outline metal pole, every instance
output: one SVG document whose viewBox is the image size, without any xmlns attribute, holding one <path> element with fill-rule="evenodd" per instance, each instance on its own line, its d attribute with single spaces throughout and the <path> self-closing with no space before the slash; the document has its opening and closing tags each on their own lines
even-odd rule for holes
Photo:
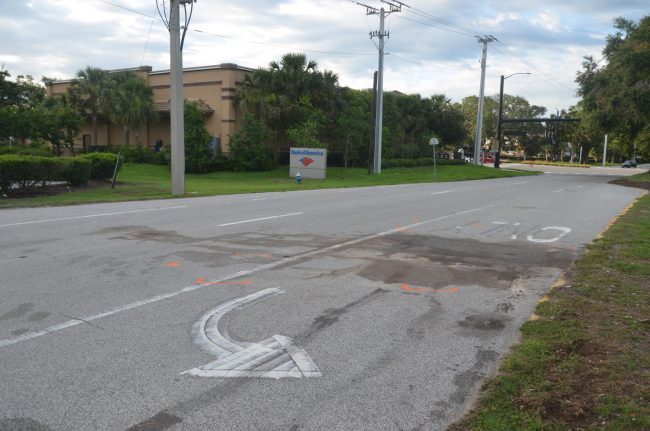
<svg viewBox="0 0 650 431">
<path fill-rule="evenodd" d="M 606 133 L 605 137 L 604 146 L 603 159 L 602 166 L 605 167 L 606 163 L 606 158 L 608 142 L 608 136 Z"/>
<path fill-rule="evenodd" d="M 171 115 L 170 119 L 171 139 L 171 160 L 172 182 L 172 194 L 177 195 L 185 195 L 185 190 L 184 180 L 185 168 L 184 139 L 184 102 L 183 87 L 182 64 L 182 57 L 180 45 L 180 17 L 179 4 L 180 0 L 170 0 L 170 64 L 171 86 Z"/>
<path fill-rule="evenodd" d="M 486 68 L 487 46 L 489 40 L 486 38 L 479 38 L 479 42 L 483 43 L 481 67 L 481 75 L 477 121 L 477 126 L 475 143 L 474 154 L 474 164 L 480 164 L 480 152 L 482 132 L 483 113 L 484 101 L 485 74 Z"/>
<path fill-rule="evenodd" d="M 437 175 L 436 164 L 436 145 L 432 146 L 433 150 L 433 154 L 434 170 L 434 183 L 436 180 Z"/>
<path fill-rule="evenodd" d="M 112 180 L 111 189 L 114 189 L 116 182 L 119 165 L 120 161 L 121 153 L 121 149 L 120 149 L 117 156 Z"/>
<path fill-rule="evenodd" d="M 504 75 L 501 75 L 500 82 L 499 105 L 497 132 L 498 145 L 496 154 L 495 158 L 494 167 L 499 169 L 500 165 L 500 155 L 502 144 L 502 127 L 503 109 L 504 87 Z"/>
<path fill-rule="evenodd" d="M 376 115 L 375 122 L 375 137 L 374 172 L 378 174 L 381 173 L 382 145 L 382 137 L 383 101 L 383 71 L 384 49 L 384 27 L 385 11 L 382 7 L 379 14 L 380 18 L 380 27 L 378 36 L 379 42 L 378 76 L 377 83 Z"/>
<path fill-rule="evenodd" d="M 371 139 L 368 143 L 368 174 L 372 174 L 374 171 L 375 162 L 374 164 L 374 148 L 375 136 L 374 136 L 376 120 L 375 118 L 376 114 L 376 110 L 371 113 L 371 128 L 373 132 Z M 373 93 L 372 102 L 373 106 L 376 106 L 377 88 L 377 71 L 375 71 L 373 75 Z"/>
</svg>

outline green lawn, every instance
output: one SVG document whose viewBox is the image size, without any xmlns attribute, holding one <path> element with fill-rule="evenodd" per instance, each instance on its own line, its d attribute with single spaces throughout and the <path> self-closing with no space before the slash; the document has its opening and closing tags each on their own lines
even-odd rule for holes
<svg viewBox="0 0 650 431">
<path fill-rule="evenodd" d="M 287 167 L 265 172 L 220 172 L 198 175 L 187 175 L 185 189 L 188 196 L 203 196 L 244 193 L 274 192 L 312 189 L 358 187 L 398 184 L 434 182 L 433 166 L 413 168 L 394 168 L 383 170 L 380 175 L 368 175 L 366 169 L 358 168 L 328 168 L 326 180 L 303 180 L 302 184 L 297 184 L 289 176 Z M 34 206 L 78 204 L 83 203 L 172 198 L 170 172 L 166 166 L 138 164 L 126 164 L 118 177 L 118 183 L 114 190 L 110 190 L 110 184 L 51 195 L 46 195 L 24 198 L 8 198 L 0 199 L 0 208 Z M 472 165 L 461 166 L 438 166 L 435 180 L 439 182 L 482 179 L 528 175 L 532 173 L 502 170 Z"/>
<path fill-rule="evenodd" d="M 499 375 L 484 384 L 478 405 L 463 420 L 451 426 L 450 431 L 473 430 L 650 430 L 650 195 L 645 195 L 600 238 L 594 242 L 566 275 L 565 280 L 537 306 L 534 318 L 522 326 L 523 339 L 502 362 Z M 646 188 L 650 187 L 650 174 L 646 173 L 615 181 Z"/>
</svg>

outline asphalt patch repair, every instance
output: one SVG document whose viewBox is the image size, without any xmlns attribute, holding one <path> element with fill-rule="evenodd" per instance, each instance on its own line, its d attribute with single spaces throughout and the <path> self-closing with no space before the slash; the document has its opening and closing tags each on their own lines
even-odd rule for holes
<svg viewBox="0 0 650 431">
<path fill-rule="evenodd" d="M 425 287 L 434 290 L 451 287 L 479 285 L 496 289 L 509 289 L 514 281 L 539 268 L 566 268 L 576 257 L 576 252 L 569 249 L 525 243 L 486 243 L 471 239 L 455 239 L 432 236 L 405 234 L 393 234 L 374 240 L 366 245 L 381 251 L 382 255 L 371 258 L 371 262 L 358 271 L 358 275 L 369 280 L 382 282 L 386 284 L 407 284 L 411 286 Z"/>
</svg>

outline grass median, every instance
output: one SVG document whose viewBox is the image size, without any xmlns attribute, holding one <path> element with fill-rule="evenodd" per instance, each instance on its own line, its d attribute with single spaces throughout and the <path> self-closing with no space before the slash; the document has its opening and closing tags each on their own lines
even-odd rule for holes
<svg viewBox="0 0 650 431">
<path fill-rule="evenodd" d="M 280 168 L 264 172 L 220 172 L 198 175 L 186 175 L 185 188 L 188 196 L 204 196 L 245 193 L 277 192 L 314 189 L 355 187 L 434 182 L 433 166 L 410 168 L 393 168 L 384 170 L 380 175 L 368 175 L 366 169 L 356 168 L 328 168 L 326 180 L 313 180 L 305 179 L 298 185 L 288 174 L 288 168 Z M 110 184 L 101 184 L 86 188 L 68 191 L 64 188 L 60 193 L 21 198 L 0 198 L 0 208 L 79 204 L 90 203 L 172 198 L 170 172 L 166 166 L 138 164 L 126 164 L 119 175 L 115 189 L 110 189 Z M 528 175 L 532 173 L 509 170 L 501 170 L 471 165 L 460 166 L 438 166 L 434 181 L 440 182 L 497 178 Z"/>
<path fill-rule="evenodd" d="M 532 319 L 522 326 L 522 342 L 515 346 L 503 361 L 498 375 L 484 384 L 477 406 L 461 421 L 451 426 L 449 430 L 650 430 L 650 195 L 646 194 L 599 238 L 589 246 L 586 252 L 565 275 L 564 280 L 540 302 Z M 649 188 L 650 173 L 616 181 Z"/>
</svg>

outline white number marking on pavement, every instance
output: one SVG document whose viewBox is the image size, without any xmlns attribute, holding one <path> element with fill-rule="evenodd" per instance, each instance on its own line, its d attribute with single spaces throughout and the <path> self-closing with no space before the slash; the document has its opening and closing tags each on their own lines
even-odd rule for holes
<svg viewBox="0 0 650 431">
<path fill-rule="evenodd" d="M 548 226 L 550 227 L 545 227 L 540 230 L 542 231 L 553 230 L 557 230 L 561 232 L 560 234 L 552 238 L 547 239 L 543 239 L 535 238 L 531 235 L 527 235 L 527 240 L 532 242 L 543 243 L 549 243 L 557 241 L 572 231 L 570 228 L 558 226 Z"/>
</svg>

